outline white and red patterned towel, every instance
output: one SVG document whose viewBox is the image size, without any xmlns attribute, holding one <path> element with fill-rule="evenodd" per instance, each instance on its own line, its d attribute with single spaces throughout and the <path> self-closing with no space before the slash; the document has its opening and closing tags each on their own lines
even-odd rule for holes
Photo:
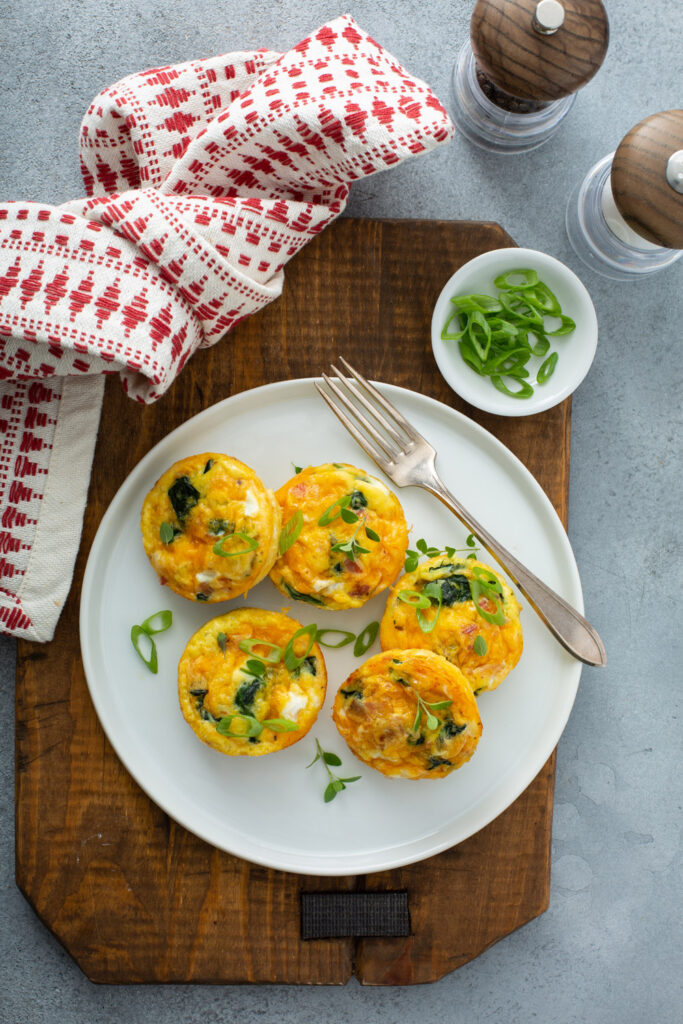
<svg viewBox="0 0 683 1024">
<path fill-rule="evenodd" d="M 163 394 L 194 350 L 214 344 L 240 320 L 280 295 L 285 262 L 344 209 L 351 182 L 435 147 L 453 134 L 447 114 L 433 94 L 346 16 L 329 23 L 284 55 L 273 52 L 235 53 L 128 76 L 96 97 L 82 123 L 80 147 L 87 198 L 56 207 L 18 201 L 0 206 L 0 630 L 35 640 L 50 640 L 68 591 L 79 541 L 106 373 L 118 373 L 131 398 L 149 403 Z"/>
</svg>

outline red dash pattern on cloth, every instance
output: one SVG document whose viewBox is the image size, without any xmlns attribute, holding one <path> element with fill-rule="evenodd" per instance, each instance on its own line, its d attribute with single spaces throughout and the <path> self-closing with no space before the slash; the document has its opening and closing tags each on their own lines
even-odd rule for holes
<svg viewBox="0 0 683 1024">
<path fill-rule="evenodd" d="M 119 374 L 125 391 L 137 402 L 150 403 L 164 394 L 195 349 L 214 344 L 242 320 L 281 294 L 284 264 L 343 210 L 353 181 L 431 149 L 452 137 L 452 124 L 435 95 L 356 25 L 348 15 L 328 23 L 285 54 L 266 51 L 235 53 L 137 73 L 102 91 L 91 104 L 81 127 L 80 154 L 86 197 L 57 207 L 21 201 L 0 206 L 0 630 L 34 640 L 50 640 L 69 588 L 77 552 L 106 374 Z"/>
</svg>

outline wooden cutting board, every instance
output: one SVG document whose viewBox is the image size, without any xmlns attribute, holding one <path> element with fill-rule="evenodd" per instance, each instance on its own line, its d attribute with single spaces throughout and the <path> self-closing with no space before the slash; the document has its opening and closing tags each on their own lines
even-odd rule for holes
<svg viewBox="0 0 683 1024">
<path fill-rule="evenodd" d="M 420 391 L 470 415 L 498 437 L 532 470 L 566 525 L 568 493 L 570 402 L 535 417 L 504 419 L 476 412 L 458 399 L 439 376 L 430 348 L 430 318 L 439 291 L 456 268 L 483 251 L 515 244 L 498 225 L 486 223 L 344 220 L 330 227 L 287 266 L 283 296 L 211 349 L 195 355 L 171 390 L 155 406 L 141 407 L 125 397 L 117 379 L 108 380 L 81 546 L 69 599 L 51 644 L 19 643 L 16 701 L 16 874 L 18 885 L 47 927 L 56 935 L 91 980 L 99 982 L 258 982 L 342 984 L 353 974 L 365 984 L 409 984 L 435 980 L 473 958 L 502 937 L 542 912 L 548 905 L 554 755 L 518 800 L 487 828 L 456 847 L 425 862 L 385 873 L 336 879 L 307 877 L 264 869 L 217 850 L 181 828 L 147 798 L 120 763 L 106 739 L 90 701 L 79 652 L 78 603 L 86 559 L 101 517 L 126 475 L 152 446 L 187 418 L 227 396 L 269 382 L 318 374 L 341 352 L 367 376 Z M 300 892 L 408 890 L 411 936 L 396 938 L 301 940 Z"/>
</svg>

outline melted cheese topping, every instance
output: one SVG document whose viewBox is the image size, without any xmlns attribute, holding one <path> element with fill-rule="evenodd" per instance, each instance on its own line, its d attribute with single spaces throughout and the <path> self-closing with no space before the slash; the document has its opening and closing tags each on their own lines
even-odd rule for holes
<svg viewBox="0 0 683 1024">
<path fill-rule="evenodd" d="M 266 488 L 251 468 L 238 460 L 219 453 L 203 453 L 178 461 L 162 476 L 146 497 L 142 510 L 141 525 L 145 550 L 156 572 L 172 590 L 191 600 L 211 602 L 225 601 L 246 592 L 266 576 L 275 561 L 280 527 L 280 509 L 272 492 Z M 214 546 L 220 542 L 225 554 L 216 553 Z M 232 534 L 244 534 L 250 541 Z"/>
<path fill-rule="evenodd" d="M 415 571 L 400 578 L 393 587 L 381 622 L 380 637 L 382 649 L 421 647 L 441 655 L 460 668 L 471 684 L 475 694 L 496 688 L 515 666 L 521 656 L 523 643 L 519 603 L 501 575 L 479 561 L 469 559 L 454 563 L 442 555 L 421 563 Z M 422 631 L 418 623 L 415 608 L 401 601 L 397 595 L 402 590 L 422 591 L 427 583 L 434 580 L 441 580 L 442 588 L 448 582 L 447 597 L 441 608 L 436 626 L 428 634 Z M 487 621 L 477 612 L 470 590 L 474 566 L 487 571 L 499 580 L 503 593 L 502 609 L 506 621 L 499 625 Z M 473 646 L 478 635 L 482 637 L 486 645 L 485 653 L 477 654 Z M 431 622 L 438 611 L 435 603 L 422 614 Z M 481 605 L 492 614 L 496 609 L 492 602 L 482 597 Z"/>
<path fill-rule="evenodd" d="M 444 658 L 424 650 L 391 650 L 372 657 L 351 674 L 336 695 L 332 716 L 340 733 L 356 756 L 385 775 L 416 779 L 444 777 L 467 761 L 475 751 L 482 729 L 479 713 L 470 685 L 460 671 Z M 427 711 L 428 704 L 448 705 Z"/>
<path fill-rule="evenodd" d="M 256 676 L 246 667 L 249 660 L 259 658 L 259 647 L 250 653 L 239 648 L 243 640 L 258 639 L 277 645 L 283 651 L 300 624 L 283 614 L 246 607 L 212 619 L 191 637 L 179 663 L 178 684 L 180 707 L 185 719 L 203 742 L 225 754 L 237 756 L 257 756 L 278 751 L 299 741 L 313 725 L 325 699 L 327 677 L 323 655 L 317 643 L 299 668 L 289 672 L 282 659 L 275 665 L 267 663 L 263 677 Z M 222 716 L 239 715 L 230 726 L 232 733 L 246 728 L 244 716 L 248 715 L 260 722 L 273 719 L 285 719 L 298 725 L 297 731 L 279 732 L 266 728 L 255 738 L 221 735 L 215 728 Z M 295 642 L 294 653 L 302 657 L 308 641 L 303 636 Z"/>
<path fill-rule="evenodd" d="M 303 515 L 303 526 L 297 540 L 276 563 L 271 573 L 272 582 L 288 597 L 332 609 L 358 608 L 391 584 L 400 570 L 408 543 L 408 532 L 401 506 L 395 495 L 380 481 L 351 465 L 335 463 L 304 469 L 275 493 L 282 510 L 282 520 L 285 525 L 299 509 Z M 321 526 L 319 521 L 335 502 L 349 497 L 347 508 L 359 517 L 354 523 L 345 522 L 337 508 L 332 510 L 330 522 Z M 335 545 L 349 542 L 354 536 L 357 544 L 366 550 L 351 557 L 349 552 L 334 550 Z M 375 541 L 367 536 L 366 527 L 378 535 L 381 540 Z"/>
</svg>

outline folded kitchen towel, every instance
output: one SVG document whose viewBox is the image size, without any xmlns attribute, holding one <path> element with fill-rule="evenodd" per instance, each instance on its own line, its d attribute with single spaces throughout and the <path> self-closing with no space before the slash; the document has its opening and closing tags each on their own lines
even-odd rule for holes
<svg viewBox="0 0 683 1024">
<path fill-rule="evenodd" d="M 125 391 L 138 402 L 152 402 L 164 393 L 195 349 L 214 344 L 243 318 L 262 308 L 282 292 L 284 263 L 344 209 L 351 182 L 430 149 L 452 136 L 451 122 L 435 95 L 358 27 L 349 15 L 328 23 L 284 55 L 268 51 L 234 53 L 131 75 L 99 94 L 84 117 L 79 141 L 86 197 L 57 207 L 21 201 L 0 206 L 0 630 L 35 640 L 50 640 L 70 585 L 79 540 L 106 374 L 119 373 Z"/>
</svg>

